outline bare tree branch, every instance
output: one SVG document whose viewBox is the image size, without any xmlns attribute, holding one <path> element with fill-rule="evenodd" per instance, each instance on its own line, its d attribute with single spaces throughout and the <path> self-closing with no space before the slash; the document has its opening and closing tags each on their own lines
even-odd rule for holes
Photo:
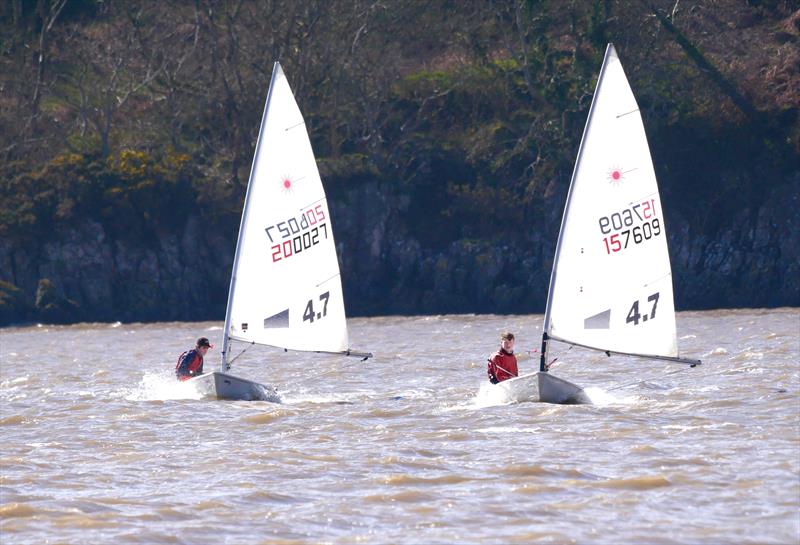
<svg viewBox="0 0 800 545">
<path fill-rule="evenodd" d="M 46 39 L 48 34 L 62 10 L 66 4 L 68 0 L 58 0 L 49 7 L 51 8 L 45 16 L 43 3 L 38 4 L 41 11 L 42 22 L 39 39 L 38 63 L 36 81 L 34 88 L 31 106 L 31 118 L 28 124 L 38 115 L 39 106 L 41 98 L 41 88 L 43 83 L 46 63 Z"/>
</svg>

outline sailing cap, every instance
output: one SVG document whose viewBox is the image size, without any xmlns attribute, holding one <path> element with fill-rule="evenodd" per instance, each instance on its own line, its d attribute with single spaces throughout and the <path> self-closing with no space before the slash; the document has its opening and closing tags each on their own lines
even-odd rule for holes
<svg viewBox="0 0 800 545">
<path fill-rule="evenodd" d="M 208 338 L 204 337 L 200 337 L 197 341 L 196 347 L 197 345 L 198 349 L 200 347 L 206 347 L 213 348 L 213 345 L 210 343 Z"/>
</svg>

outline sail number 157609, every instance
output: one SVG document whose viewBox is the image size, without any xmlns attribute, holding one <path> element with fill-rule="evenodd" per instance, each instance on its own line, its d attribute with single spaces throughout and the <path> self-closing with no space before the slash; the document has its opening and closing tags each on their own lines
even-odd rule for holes
<svg viewBox="0 0 800 545">
<path fill-rule="evenodd" d="M 662 230 L 659 220 L 656 216 L 655 199 L 650 199 L 625 209 L 607 216 L 600 217 L 598 223 L 602 234 L 611 236 L 602 237 L 607 254 L 619 252 L 631 246 L 637 245 L 661 234 Z"/>
</svg>

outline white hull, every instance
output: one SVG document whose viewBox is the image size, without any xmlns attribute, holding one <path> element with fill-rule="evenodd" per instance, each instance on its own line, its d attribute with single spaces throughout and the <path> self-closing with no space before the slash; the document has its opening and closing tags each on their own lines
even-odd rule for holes
<svg viewBox="0 0 800 545">
<path fill-rule="evenodd" d="M 220 399 L 249 401 L 258 400 L 280 403 L 280 399 L 275 388 L 225 373 L 219 372 L 209 372 L 185 381 L 192 384 L 204 395 Z"/>
<path fill-rule="evenodd" d="M 498 383 L 495 387 L 502 389 L 509 401 L 514 402 L 535 401 L 560 404 L 591 404 L 591 400 L 581 387 L 548 373 L 534 372 Z"/>
</svg>

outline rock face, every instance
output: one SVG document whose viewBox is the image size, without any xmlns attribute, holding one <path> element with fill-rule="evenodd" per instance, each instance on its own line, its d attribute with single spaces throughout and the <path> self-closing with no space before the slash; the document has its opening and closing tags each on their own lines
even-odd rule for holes
<svg viewBox="0 0 800 545">
<path fill-rule="evenodd" d="M 800 176 L 795 176 L 793 181 L 772 192 L 759 207 L 748 208 L 730 219 L 717 237 L 684 229 L 670 241 L 676 295 L 684 308 L 714 308 L 796 306 L 800 303 L 800 204 Z"/>
<path fill-rule="evenodd" d="M 38 244 L 15 245 L 6 240 L 0 240 L 0 268 L 4 280 L 19 290 L 20 295 L 0 309 L 0 319 L 5 324 L 35 320 L 52 322 L 190 320 L 215 319 L 224 314 L 233 250 L 230 242 L 215 231 L 203 227 L 195 217 L 188 219 L 181 233 L 161 233 L 154 240 L 144 241 L 110 240 L 102 225 L 88 220 L 54 232 L 49 239 Z"/>
<path fill-rule="evenodd" d="M 24 243 L 0 239 L 0 325 L 29 322 L 199 320 L 224 318 L 236 233 L 191 217 L 178 232 L 156 233 L 149 241 L 112 240 L 103 225 L 89 220 L 54 230 L 46 240 Z M 428 248 L 408 233 L 409 198 L 384 185 L 366 183 L 330 201 L 349 315 L 454 313 L 543 313 L 564 194 L 552 196 L 547 217 L 534 218 L 504 243 L 462 239 L 440 248 Z M 800 174 L 778 187 L 756 205 L 722 221 L 714 233 L 699 232 L 665 202 L 677 308 L 682 309 L 789 306 L 800 306 Z"/>
</svg>

